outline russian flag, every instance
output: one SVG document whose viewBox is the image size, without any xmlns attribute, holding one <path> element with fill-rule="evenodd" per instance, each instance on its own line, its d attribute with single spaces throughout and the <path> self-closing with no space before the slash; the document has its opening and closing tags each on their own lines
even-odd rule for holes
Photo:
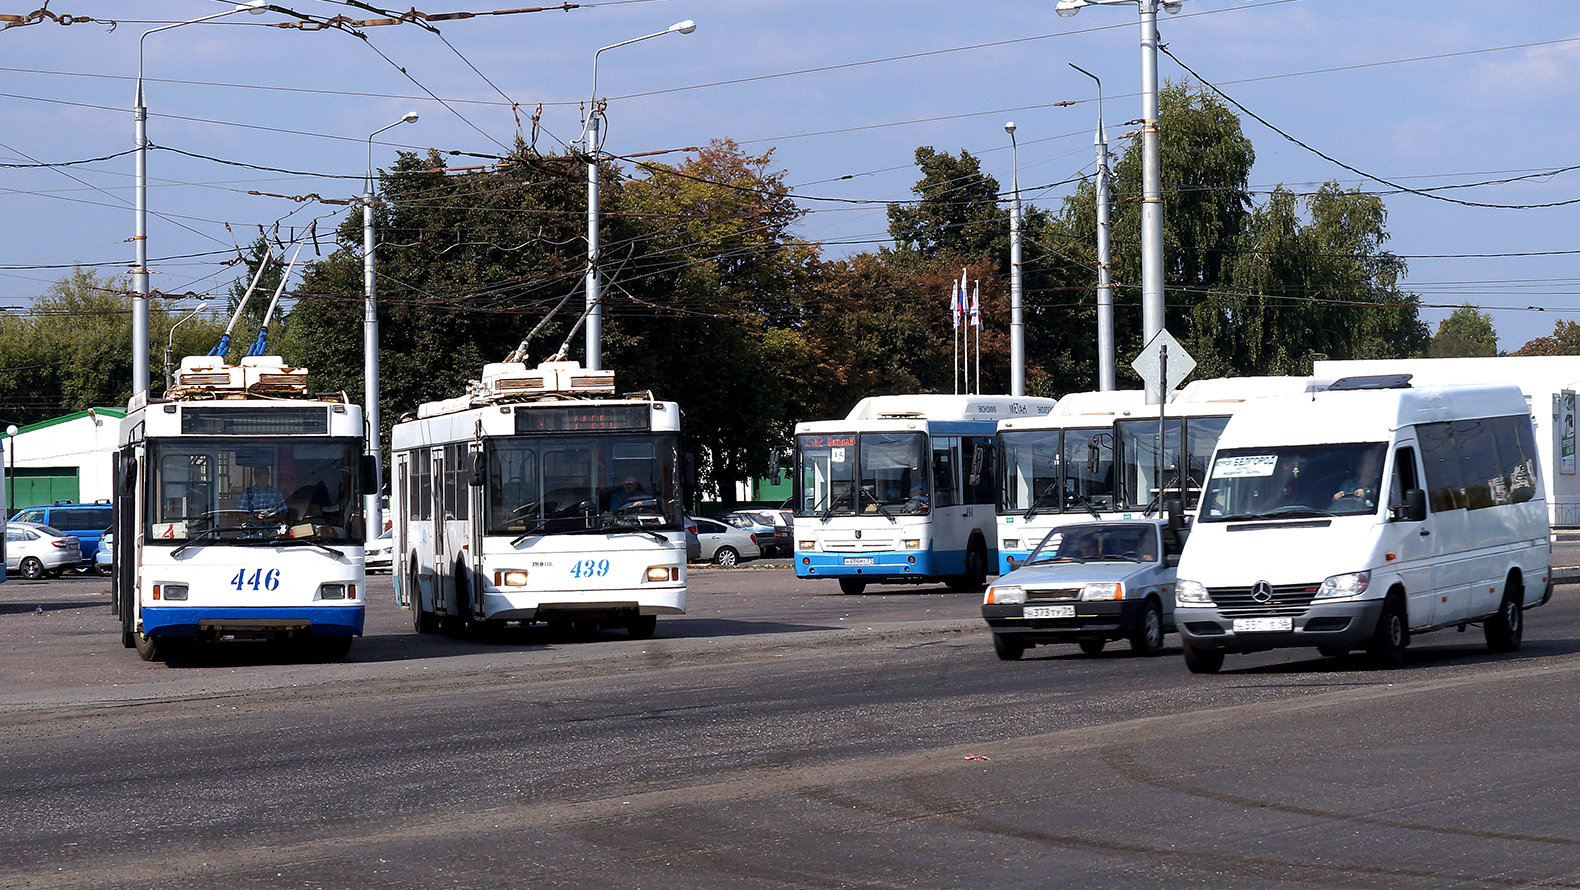
<svg viewBox="0 0 1580 890">
<path fill-rule="evenodd" d="M 959 283 L 952 283 L 952 290 L 950 300 L 953 329 L 959 330 L 962 318 L 962 303 L 960 287 Z"/>
<path fill-rule="evenodd" d="M 974 327 L 980 330 L 982 326 L 982 321 L 979 302 L 979 296 L 978 291 L 979 283 L 974 283 L 973 291 L 971 295 L 969 312 L 970 316 L 970 324 Z"/>
</svg>

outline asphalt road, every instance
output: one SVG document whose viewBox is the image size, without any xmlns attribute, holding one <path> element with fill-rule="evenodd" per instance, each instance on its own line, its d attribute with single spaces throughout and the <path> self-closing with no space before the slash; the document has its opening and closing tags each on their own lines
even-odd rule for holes
<svg viewBox="0 0 1580 890">
<path fill-rule="evenodd" d="M 345 664 L 294 664 L 261 647 L 220 646 L 189 663 L 147 665 L 121 646 L 95 579 L 0 585 L 0 887 L 1039 887 L 1455 887 L 1580 886 L 1580 754 L 1571 740 L 1580 710 L 1580 588 L 1565 583 L 1549 606 L 1529 612 L 1525 646 L 1511 657 L 1487 654 L 1478 630 L 1418 637 L 1403 670 L 1373 671 L 1361 660 L 1287 651 L 1231 659 L 1220 676 L 1188 675 L 1175 646 L 1158 658 L 1132 657 L 1121 644 L 1093 659 L 1071 645 L 1033 650 L 1022 663 L 997 662 L 973 597 L 933 588 L 884 588 L 853 598 L 771 568 L 696 571 L 688 615 L 660 619 L 658 638 L 635 642 L 616 632 L 568 641 L 529 631 L 486 642 L 415 636 L 383 577 L 371 583 L 369 630 Z"/>
</svg>

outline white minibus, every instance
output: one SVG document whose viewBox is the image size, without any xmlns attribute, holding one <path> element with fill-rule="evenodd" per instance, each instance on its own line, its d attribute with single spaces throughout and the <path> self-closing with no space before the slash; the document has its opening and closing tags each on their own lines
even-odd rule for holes
<svg viewBox="0 0 1580 890">
<path fill-rule="evenodd" d="M 1493 651 L 1511 651 L 1521 644 L 1524 609 L 1546 603 L 1552 592 L 1549 526 L 1528 405 L 1514 386 L 1411 387 L 1408 376 L 1341 378 L 1320 391 L 1248 402 L 1231 420 L 1220 437 L 1192 531 L 1178 570 L 1176 617 L 1189 670 L 1207 674 L 1220 670 L 1226 654 L 1311 645 L 1330 657 L 1363 648 L 1382 666 L 1399 665 L 1413 633 L 1480 624 Z"/>
</svg>

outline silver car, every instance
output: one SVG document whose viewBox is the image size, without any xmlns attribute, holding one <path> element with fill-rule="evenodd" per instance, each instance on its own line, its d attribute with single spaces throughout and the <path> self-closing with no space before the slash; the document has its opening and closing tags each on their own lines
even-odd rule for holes
<svg viewBox="0 0 1580 890">
<path fill-rule="evenodd" d="M 365 572 L 371 574 L 378 572 L 388 572 L 392 570 L 392 530 L 386 529 L 377 537 L 366 545 L 365 552 Z"/>
<path fill-rule="evenodd" d="M 1077 642 L 1086 654 L 1097 655 L 1108 642 L 1125 638 L 1139 655 L 1156 655 L 1163 647 L 1165 634 L 1174 631 L 1174 587 L 1182 540 L 1165 519 L 1086 522 L 1055 527 L 1029 556 L 1024 566 L 997 578 L 985 593 L 981 612 L 992 630 L 995 651 L 1002 660 L 1018 660 L 1027 649 L 1043 643 Z"/>
<path fill-rule="evenodd" d="M 26 522 L 9 522 L 6 526 L 6 571 L 30 580 L 60 576 L 65 569 L 79 566 L 81 559 L 79 539 L 46 525 Z"/>
<path fill-rule="evenodd" d="M 762 553 L 755 537 L 748 529 L 737 528 L 715 520 L 694 517 L 691 521 L 696 525 L 700 549 L 699 559 L 723 566 L 733 566 L 745 560 L 758 558 Z"/>
</svg>

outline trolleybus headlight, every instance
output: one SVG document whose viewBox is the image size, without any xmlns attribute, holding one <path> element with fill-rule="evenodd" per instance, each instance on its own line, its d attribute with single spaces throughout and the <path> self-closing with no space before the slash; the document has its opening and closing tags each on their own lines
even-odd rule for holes
<svg viewBox="0 0 1580 890">
<path fill-rule="evenodd" d="M 1011 585 L 1007 586 L 990 586 L 985 595 L 985 603 L 1005 605 L 1022 604 L 1026 603 L 1026 595 L 1024 589 L 1019 586 Z"/>
<path fill-rule="evenodd" d="M 799 549 L 806 551 L 811 551 L 816 549 L 816 541 L 813 539 L 802 539 L 799 543 Z"/>
<path fill-rule="evenodd" d="M 1004 539 L 1002 546 L 1005 549 L 1019 549 L 1020 544 L 1019 539 Z"/>
<path fill-rule="evenodd" d="M 1341 574 L 1329 577 L 1322 582 L 1313 599 L 1320 599 L 1343 598 L 1356 596 L 1365 592 L 1369 586 L 1370 576 L 1370 571 Z"/>
<path fill-rule="evenodd" d="M 1176 585 L 1176 605 L 1182 607 L 1196 607 L 1213 605 L 1208 588 L 1200 582 L 1188 580 L 1179 580 Z"/>
<path fill-rule="evenodd" d="M 170 585 L 168 584 L 163 586 L 163 598 L 168 601 L 185 601 L 188 597 L 188 585 Z"/>
<path fill-rule="evenodd" d="M 921 548 L 921 543 L 920 539 L 904 539 L 902 543 L 904 549 L 916 550 Z"/>
<path fill-rule="evenodd" d="M 1089 583 L 1083 586 L 1080 598 L 1084 601 L 1124 600 L 1124 584 L 1119 582 L 1102 582 L 1100 583 Z"/>
<path fill-rule="evenodd" d="M 495 573 L 495 586 L 514 587 L 525 587 L 528 582 L 528 572 L 524 570 L 509 570 Z"/>
<path fill-rule="evenodd" d="M 663 566 L 652 566 L 646 569 L 646 579 L 651 582 L 665 582 L 678 581 L 680 572 L 679 567 Z"/>
<path fill-rule="evenodd" d="M 324 583 L 319 585 L 318 590 L 318 599 L 323 600 L 338 600 L 347 598 L 347 591 L 348 585 L 341 583 Z"/>
</svg>

